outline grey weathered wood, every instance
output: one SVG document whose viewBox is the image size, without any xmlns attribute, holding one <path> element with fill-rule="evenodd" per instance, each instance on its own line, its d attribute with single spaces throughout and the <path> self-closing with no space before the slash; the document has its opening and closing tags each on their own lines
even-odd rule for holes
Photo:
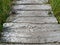
<svg viewBox="0 0 60 45">
<path fill-rule="evenodd" d="M 56 43 L 51 43 L 53 44 L 0 44 L 1 45 L 60 45 L 60 44 Z"/>
<path fill-rule="evenodd" d="M 51 6 L 48 4 L 44 5 L 46 4 L 42 5 L 15 5 L 11 7 L 16 10 L 16 9 L 19 10 L 51 10 Z"/>
<path fill-rule="evenodd" d="M 43 4 L 48 3 L 48 0 L 17 0 L 13 3 L 18 4 L 27 4 L 25 3 L 30 4 Z"/>
<path fill-rule="evenodd" d="M 2 34 L 1 39 L 2 37 L 1 41 L 3 42 L 16 43 L 31 43 L 26 45 L 30 45 L 32 45 L 30 44 L 35 45 L 37 44 L 38 45 L 60 45 L 60 44 L 56 44 L 60 42 L 60 25 L 58 24 L 56 23 L 58 23 L 55 17 L 50 15 L 53 15 L 53 13 L 51 13 L 52 9 L 50 5 L 51 4 L 47 4 L 48 0 L 14 0 L 17 2 L 13 2 L 16 4 L 12 6 L 13 10 L 12 13 L 16 13 L 16 15 L 13 15 L 9 17 L 8 18 L 6 21 L 8 23 L 4 23 L 3 26 L 3 32 L 0 34 Z M 21 44 L 19 44 L 19 45 L 23 45 Z M 25 45 L 27 44 L 23 44 L 24 45 Z M 34 44 L 32 44 L 33 42 Z M 39 44 L 37 43 L 41 43 Z"/>
<path fill-rule="evenodd" d="M 59 30 L 60 28 L 60 24 L 38 24 L 26 23 L 5 23 L 4 22 L 3 27 L 7 29 L 8 28 L 14 28 L 12 29 L 17 28 L 15 29 L 21 28 L 25 28 L 23 29 L 29 28 L 27 29 L 31 28 L 35 29 L 36 28 L 37 29 L 41 28 L 42 29 L 46 29 L 48 30 L 43 30 L 41 31 L 46 31 Z M 35 28 L 33 28 L 33 27 L 34 27 Z"/>
<path fill-rule="evenodd" d="M 13 2 L 16 4 L 41 4 L 48 3 L 48 0 L 18 0 L 20 1 L 17 0 Z"/>
<path fill-rule="evenodd" d="M 21 43 L 19 42 L 24 43 L 42 43 L 53 42 L 57 41 L 55 42 L 60 42 L 60 31 L 54 31 L 52 32 L 39 32 L 33 33 L 35 32 L 30 33 L 26 32 L 27 33 L 23 33 L 17 32 L 18 33 L 14 32 L 5 32 L 3 37 L 2 38 L 4 43 L 5 41 L 8 42 L 17 42 Z"/>
<path fill-rule="evenodd" d="M 58 24 L 37 24 L 23 23 L 6 23 L 2 26 L 4 26 L 4 29 L 2 35 L 4 36 L 2 38 L 4 43 L 6 41 L 8 42 L 12 42 L 21 43 L 19 42 L 24 43 L 42 43 L 55 42 L 60 42 L 60 25 Z M 20 40 L 19 41 L 19 39 L 20 39 Z"/>
<path fill-rule="evenodd" d="M 25 23 L 23 22 L 30 23 L 58 23 L 55 17 L 24 17 L 16 16 L 14 17 L 9 17 L 7 20 L 7 22 L 20 22 Z"/>
<path fill-rule="evenodd" d="M 52 11 L 15 11 L 16 14 L 14 15 L 23 16 L 53 16 L 53 15 Z M 48 13 L 51 12 L 51 14 Z"/>
</svg>

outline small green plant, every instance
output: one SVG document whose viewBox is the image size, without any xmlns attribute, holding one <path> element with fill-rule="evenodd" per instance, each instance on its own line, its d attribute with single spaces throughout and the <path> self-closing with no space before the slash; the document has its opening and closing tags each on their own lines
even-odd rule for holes
<svg viewBox="0 0 60 45">
<path fill-rule="evenodd" d="M 6 20 L 9 15 L 11 3 L 12 0 L 0 0 L 0 32 L 2 30 L 3 26 L 2 27 L 3 24 Z"/>
<path fill-rule="evenodd" d="M 59 24 L 60 22 L 60 0 L 50 0 L 50 3 L 51 5 L 56 18 L 57 18 Z"/>
</svg>

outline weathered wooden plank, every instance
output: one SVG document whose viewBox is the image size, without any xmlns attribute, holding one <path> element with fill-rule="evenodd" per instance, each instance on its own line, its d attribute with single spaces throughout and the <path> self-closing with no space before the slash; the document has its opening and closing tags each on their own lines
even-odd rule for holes
<svg viewBox="0 0 60 45">
<path fill-rule="evenodd" d="M 12 6 L 13 9 L 22 10 L 51 10 L 51 6 L 48 4 L 44 5 L 46 4 L 42 5 L 16 5 Z"/>
<path fill-rule="evenodd" d="M 60 44 L 56 43 L 50 44 L 51 43 L 47 44 L 12 44 L 8 43 L 10 44 L 0 44 L 1 45 L 60 45 Z"/>
<path fill-rule="evenodd" d="M 58 23 L 55 17 L 24 17 L 16 16 L 14 17 L 9 17 L 7 20 L 7 22 L 22 22 L 25 23 L 23 22 L 30 23 Z"/>
<path fill-rule="evenodd" d="M 26 28 L 7 28 L 2 31 L 8 32 L 7 33 L 4 33 L 4 35 L 8 35 L 8 34 L 15 34 L 13 35 L 14 37 L 15 35 L 18 36 L 20 35 L 20 36 L 22 35 L 23 36 L 26 37 L 26 34 L 28 36 L 28 35 L 34 35 L 33 37 L 35 37 L 35 33 L 38 36 L 38 35 L 42 35 L 43 36 L 43 34 L 46 36 L 46 34 L 50 34 L 51 36 L 56 36 L 57 34 L 60 34 L 60 28 L 55 28 L 55 29 L 49 29 L 49 27 L 47 27 L 47 30 L 46 27 L 43 27 L 43 28 L 41 27 L 39 28 L 39 27 L 33 28 L 31 27 L 31 28 L 28 28 L 26 27 Z M 16 35 L 17 33 L 18 35 Z M 11 37 L 12 35 L 10 35 Z M 47 35 L 48 37 L 49 35 Z M 18 33 L 21 33 L 21 34 Z M 57 32 L 59 32 L 57 33 Z M 7 34 L 7 33 L 9 33 Z M 44 26 L 44 25 L 43 25 Z M 6 30 L 7 30 L 7 31 Z M 16 31 L 17 30 L 17 31 Z M 25 35 L 25 36 L 24 35 Z M 59 35 L 58 35 L 59 36 Z"/>
<path fill-rule="evenodd" d="M 6 36 L 10 37 L 8 36 L 15 37 L 16 36 L 22 38 L 35 38 L 39 37 L 46 38 L 51 38 L 49 37 L 54 38 L 55 37 L 56 39 L 56 36 L 60 37 L 60 30 L 58 29 L 59 30 L 54 30 L 46 29 L 48 30 L 47 32 L 45 28 L 45 30 L 43 29 L 34 29 L 36 30 L 32 29 L 25 29 L 21 28 L 23 29 L 7 29 L 7 32 L 5 29 L 2 34 L 4 36 Z M 16 32 L 16 30 L 17 30 L 17 31 Z M 45 31 L 42 31 L 43 30 Z M 50 30 L 50 31 L 49 32 L 49 30 Z"/>
<path fill-rule="evenodd" d="M 3 26 L 3 28 L 7 28 L 5 29 L 12 28 L 10 29 L 14 28 L 12 29 L 16 28 L 14 29 L 20 29 L 20 28 L 23 29 L 31 29 L 29 28 L 36 29 L 42 29 L 39 31 L 48 31 L 59 30 L 60 28 L 60 24 L 38 24 L 26 23 L 4 23 Z M 44 30 L 45 29 L 47 30 Z M 21 31 L 22 31 L 23 30 L 21 30 Z"/>
<path fill-rule="evenodd" d="M 9 34 L 7 35 L 3 37 L 2 36 L 3 42 L 15 42 L 19 43 L 17 42 L 21 43 L 19 42 L 24 43 L 42 43 L 55 42 L 60 42 L 60 31 L 59 33 L 57 32 L 47 32 L 43 33 L 45 32 L 41 33 L 40 31 L 39 35 L 34 33 L 34 35 L 30 34 L 26 33 L 28 34 L 22 33 L 13 33 L 15 32 L 11 33 L 13 32 L 8 33 L 6 32 L 3 34 L 7 33 L 5 34 Z M 37 32 L 36 31 L 36 33 L 37 33 Z M 20 40 L 19 41 L 19 39 L 20 39 Z"/>
<path fill-rule="evenodd" d="M 13 11 L 17 14 L 14 15 L 23 16 L 53 16 L 53 15 L 52 11 Z M 48 13 L 52 12 L 51 13 L 51 14 Z"/>
<path fill-rule="evenodd" d="M 60 25 L 56 24 L 31 24 L 23 23 L 25 24 L 21 23 L 17 24 L 19 23 L 7 23 L 9 24 L 4 24 L 5 26 L 4 25 L 5 29 L 3 31 L 2 35 L 3 35 L 2 39 L 8 42 L 14 42 L 21 43 L 19 42 L 24 43 L 42 43 L 55 42 L 60 42 Z M 17 27 L 18 27 L 18 28 L 17 29 Z M 6 31 L 6 29 L 7 29 L 7 30 Z M 20 39 L 20 40 L 19 41 L 19 39 Z"/>
<path fill-rule="evenodd" d="M 32 4 L 43 4 L 48 3 L 48 0 L 17 0 L 13 3 L 20 4 L 27 4 L 25 3 Z"/>
</svg>

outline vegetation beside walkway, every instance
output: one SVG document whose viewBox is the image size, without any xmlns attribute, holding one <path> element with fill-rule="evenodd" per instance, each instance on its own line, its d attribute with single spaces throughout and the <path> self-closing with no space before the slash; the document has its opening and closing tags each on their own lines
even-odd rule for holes
<svg viewBox="0 0 60 45">
<path fill-rule="evenodd" d="M 50 0 L 50 3 L 52 7 L 54 13 L 58 21 L 59 24 L 60 22 L 60 0 Z"/>
<path fill-rule="evenodd" d="M 8 16 L 9 16 L 10 9 L 11 3 L 12 0 L 0 0 L 0 31 L 2 31 L 3 25 L 3 24 Z"/>
</svg>

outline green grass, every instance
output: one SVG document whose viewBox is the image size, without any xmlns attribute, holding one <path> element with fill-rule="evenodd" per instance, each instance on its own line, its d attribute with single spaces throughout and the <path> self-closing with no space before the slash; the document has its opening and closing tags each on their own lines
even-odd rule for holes
<svg viewBox="0 0 60 45">
<path fill-rule="evenodd" d="M 50 3 L 51 5 L 56 18 L 57 18 L 59 24 L 60 22 L 60 0 L 50 0 Z"/>
<path fill-rule="evenodd" d="M 0 0 L 0 31 L 2 31 L 3 25 L 3 24 L 6 20 L 9 15 L 11 3 L 12 0 Z"/>
</svg>

